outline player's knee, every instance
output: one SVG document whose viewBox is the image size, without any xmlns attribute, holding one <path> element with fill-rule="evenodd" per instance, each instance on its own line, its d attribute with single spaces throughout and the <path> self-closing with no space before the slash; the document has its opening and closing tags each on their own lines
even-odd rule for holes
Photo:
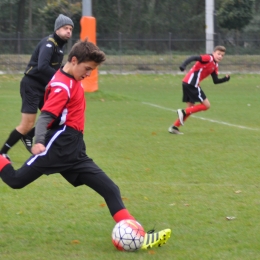
<svg viewBox="0 0 260 260">
<path fill-rule="evenodd" d="M 25 183 L 19 181 L 14 178 L 11 177 L 13 176 L 1 174 L 1 177 L 4 183 L 6 183 L 10 188 L 15 189 L 20 189 L 26 186 L 26 184 L 23 184 Z"/>
<path fill-rule="evenodd" d="M 15 172 L 11 164 L 8 164 L 1 172 L 0 176 L 3 182 L 9 186 L 10 188 L 15 189 L 20 189 L 27 185 L 26 184 L 25 182 L 15 176 Z"/>
<path fill-rule="evenodd" d="M 207 110 L 210 108 L 210 103 L 208 99 L 204 99 L 206 100 L 203 100 L 202 104 L 204 105 L 206 111 Z"/>
<path fill-rule="evenodd" d="M 208 110 L 210 107 L 210 103 L 208 102 L 207 102 L 203 103 L 203 104 L 205 108 L 205 110 Z"/>
<path fill-rule="evenodd" d="M 6 181 L 6 183 L 10 188 L 15 189 L 21 189 L 27 185 L 21 184 L 23 183 L 11 182 L 7 183 Z"/>
</svg>

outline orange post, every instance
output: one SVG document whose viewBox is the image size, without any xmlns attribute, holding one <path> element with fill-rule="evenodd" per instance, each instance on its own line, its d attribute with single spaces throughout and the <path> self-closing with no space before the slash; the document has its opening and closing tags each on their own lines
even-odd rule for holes
<svg viewBox="0 0 260 260">
<path fill-rule="evenodd" d="M 96 44 L 96 20 L 94 17 L 88 16 L 83 16 L 80 21 L 81 29 L 80 37 L 82 41 L 83 40 L 87 37 L 89 41 L 95 44 Z M 86 77 L 83 81 L 82 79 L 82 84 L 85 92 L 93 92 L 98 90 L 98 72 L 96 68 L 91 74 L 90 77 Z"/>
</svg>

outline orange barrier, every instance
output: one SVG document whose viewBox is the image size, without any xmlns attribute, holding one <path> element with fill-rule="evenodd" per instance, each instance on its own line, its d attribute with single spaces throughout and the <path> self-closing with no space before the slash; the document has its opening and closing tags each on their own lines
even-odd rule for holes
<svg viewBox="0 0 260 260">
<path fill-rule="evenodd" d="M 96 43 L 96 20 L 94 17 L 88 16 L 83 16 L 80 21 L 81 28 L 80 39 L 83 40 L 87 37 L 89 41 L 94 43 L 95 45 Z M 91 74 L 90 77 L 86 77 L 82 82 L 84 89 L 85 92 L 93 92 L 98 90 L 98 72 L 96 68 Z"/>
</svg>

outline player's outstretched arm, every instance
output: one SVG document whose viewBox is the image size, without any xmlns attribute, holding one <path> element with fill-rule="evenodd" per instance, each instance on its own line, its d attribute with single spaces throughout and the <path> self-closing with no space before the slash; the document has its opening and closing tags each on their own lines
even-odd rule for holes
<svg viewBox="0 0 260 260">
<path fill-rule="evenodd" d="M 211 75 L 211 76 L 213 80 L 214 84 L 218 84 L 229 81 L 230 79 L 230 75 L 227 74 L 226 76 L 222 78 L 218 78 L 218 74 L 217 76 L 216 72 L 213 72 Z"/>
<path fill-rule="evenodd" d="M 194 61 L 199 61 L 201 60 L 201 56 L 191 56 L 185 60 L 180 66 L 179 69 L 182 71 L 186 70 L 185 69 L 188 64 Z"/>
</svg>

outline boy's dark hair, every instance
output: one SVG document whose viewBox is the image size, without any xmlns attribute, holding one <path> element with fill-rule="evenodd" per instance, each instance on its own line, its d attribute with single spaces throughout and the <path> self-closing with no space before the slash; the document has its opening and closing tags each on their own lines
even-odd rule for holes
<svg viewBox="0 0 260 260">
<path fill-rule="evenodd" d="M 75 56 L 77 59 L 79 64 L 80 63 L 89 61 L 93 61 L 99 64 L 105 61 L 106 57 L 105 58 L 105 53 L 99 49 L 96 45 L 91 42 L 87 41 L 89 40 L 88 39 L 82 40 L 77 41 L 72 47 L 72 48 L 68 56 L 68 61 L 71 62 L 73 56 Z"/>
<path fill-rule="evenodd" d="M 214 48 L 214 52 L 218 51 L 225 52 L 226 52 L 226 48 L 223 46 L 217 46 Z"/>
</svg>

